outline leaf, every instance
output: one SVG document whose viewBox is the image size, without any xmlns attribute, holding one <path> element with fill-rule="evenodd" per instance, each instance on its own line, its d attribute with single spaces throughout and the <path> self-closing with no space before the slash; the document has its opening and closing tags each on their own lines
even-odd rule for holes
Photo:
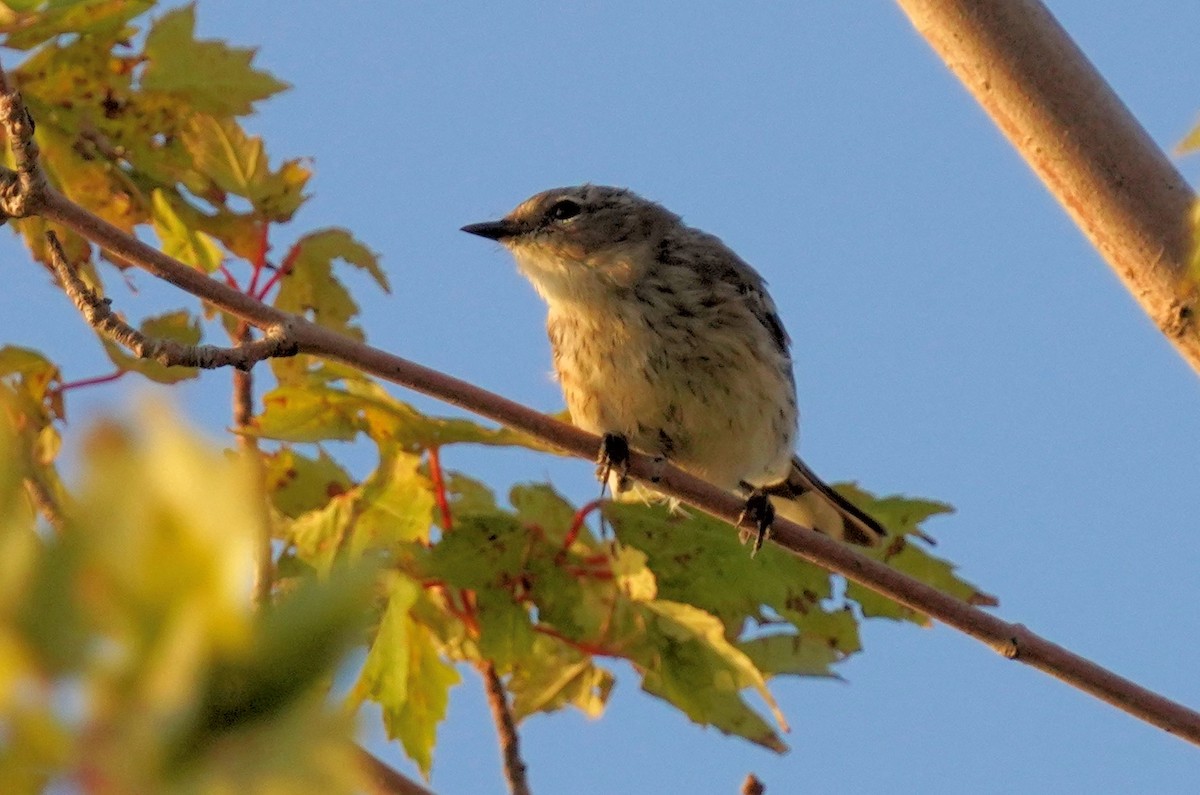
<svg viewBox="0 0 1200 795">
<path fill-rule="evenodd" d="M 752 638 L 738 643 L 738 648 L 749 657 L 757 669 L 769 675 L 790 675 L 838 677 L 831 667 L 860 649 L 857 620 L 848 608 L 830 613 L 819 613 L 827 627 L 825 633 L 807 630 L 799 634 L 781 633 Z M 828 626 L 830 619 L 840 622 L 840 627 Z"/>
<path fill-rule="evenodd" d="M 350 476 L 339 464 L 322 449 L 316 459 L 306 457 L 288 446 L 273 454 L 265 454 L 265 486 L 276 508 L 286 516 L 294 518 L 306 512 L 322 507 L 332 498 L 345 493 L 354 485 Z"/>
<path fill-rule="evenodd" d="M 117 343 L 106 337 L 102 337 L 101 341 L 107 355 L 119 369 L 137 372 L 157 383 L 170 384 L 198 377 L 198 368 L 179 366 L 166 366 L 156 361 L 133 356 Z M 187 345 L 194 345 L 200 343 L 202 331 L 199 322 L 188 310 L 178 310 L 146 319 L 140 325 L 139 329 L 147 338 L 172 341 Z"/>
<path fill-rule="evenodd" d="M 8 34 L 3 45 L 15 49 L 29 49 L 65 33 L 83 33 L 93 37 L 114 40 L 126 37 L 128 21 L 152 7 L 153 0 L 62 0 L 48 3 L 44 9 L 38 10 L 45 0 L 9 0 L 6 4 L 17 15 L 0 19 L 0 31 Z"/>
<path fill-rule="evenodd" d="M 621 542 L 645 552 L 649 568 L 655 573 L 660 598 L 691 604 L 720 618 L 731 637 L 737 637 L 747 620 L 763 621 L 765 607 L 800 625 L 809 613 L 822 611 L 821 602 L 832 594 L 829 573 L 769 545 L 753 559 L 731 525 L 696 511 L 670 511 L 665 505 L 607 504 L 603 510 Z"/>
<path fill-rule="evenodd" d="M 194 158 L 196 171 L 210 179 L 221 190 L 249 199 L 256 194 L 258 187 L 267 177 L 269 171 L 267 157 L 261 137 L 247 136 L 235 120 L 197 114 L 183 132 L 183 143 Z"/>
<path fill-rule="evenodd" d="M 456 517 L 474 514 L 490 514 L 498 510 L 494 495 L 490 488 L 481 482 L 459 472 L 444 470 L 443 475 L 445 489 L 452 515 Z M 435 517 L 440 523 L 440 517 L 435 512 Z"/>
<path fill-rule="evenodd" d="M 350 440 L 356 437 L 361 427 L 357 408 L 358 400 L 340 390 L 284 386 L 268 392 L 263 398 L 263 411 L 255 420 L 254 429 L 262 437 L 291 442 L 315 442 L 329 440 Z"/>
<path fill-rule="evenodd" d="M 498 588 L 481 588 L 475 594 L 473 605 L 474 616 L 479 628 L 478 644 L 479 656 L 494 663 L 498 670 L 506 671 L 516 662 L 525 658 L 532 652 L 535 637 L 528 609 L 515 601 L 511 592 Z"/>
<path fill-rule="evenodd" d="M 188 5 L 166 13 L 152 25 L 145 40 L 144 57 L 149 61 L 141 78 L 144 89 L 182 95 L 199 111 L 220 116 L 239 116 L 254 113 L 253 103 L 267 98 L 290 87 L 267 72 L 250 66 L 257 50 L 231 47 L 218 40 L 199 40 L 194 37 L 195 6 Z"/>
<path fill-rule="evenodd" d="M 454 443 L 467 442 L 494 445 L 515 445 L 544 450 L 545 445 L 532 437 L 506 428 L 490 429 L 466 419 L 437 417 L 422 414 L 410 405 L 391 396 L 379 384 L 348 377 L 345 389 L 326 382 L 323 371 L 307 373 L 302 379 L 279 387 L 263 397 L 264 410 L 255 423 L 255 432 L 262 437 L 294 442 L 310 442 L 353 439 L 360 431 L 380 445 L 395 445 L 409 452 L 417 452 Z M 342 377 L 335 370 L 333 377 Z"/>
<path fill-rule="evenodd" d="M 753 686 L 773 710 L 783 730 L 788 730 L 762 675 L 749 658 L 725 639 L 723 626 L 718 619 L 690 605 L 657 600 L 644 605 L 647 622 L 644 648 L 632 657 L 645 667 L 642 686 L 645 691 L 669 701 L 698 723 L 712 725 L 724 732 L 742 737 L 778 753 L 786 752 L 787 747 L 772 728 L 741 700 L 740 690 Z"/>
<path fill-rule="evenodd" d="M 958 577 L 953 564 L 930 554 L 911 542 L 901 540 L 890 545 L 883 560 L 890 566 L 941 591 L 976 606 L 996 606 L 999 600 L 969 582 Z M 874 616 L 906 620 L 925 626 L 930 624 L 928 616 L 901 605 L 856 583 L 848 583 L 846 591 L 847 597 L 855 600 L 862 606 L 863 614 L 869 617 Z"/>
<path fill-rule="evenodd" d="M 1197 125 L 1176 145 L 1176 152 L 1181 155 L 1190 154 L 1200 149 L 1200 125 Z"/>
<path fill-rule="evenodd" d="M 332 497 L 323 507 L 299 515 L 285 527 L 284 538 L 294 546 L 298 557 L 316 570 L 318 574 L 323 576 L 331 570 L 336 556 L 351 532 L 355 516 L 356 493 L 349 492 Z"/>
<path fill-rule="evenodd" d="M 615 683 L 613 674 L 595 665 L 593 658 L 558 640 L 543 634 L 535 634 L 531 651 L 515 665 L 507 687 L 513 697 L 511 706 L 515 720 L 519 721 L 537 712 L 552 712 L 569 705 L 577 708 L 590 718 L 597 718 L 602 714 Z"/>
<path fill-rule="evenodd" d="M 368 548 L 387 549 L 398 542 L 427 541 L 433 521 L 434 498 L 430 481 L 419 471 L 420 460 L 417 456 L 397 451 L 391 451 L 377 469 L 361 486 L 361 508 L 351 540 L 350 551 L 352 555 L 360 555 Z"/>
<path fill-rule="evenodd" d="M 458 683 L 459 677 L 454 668 L 443 661 L 438 654 L 434 637 L 426 628 L 412 619 L 408 611 L 417 601 L 419 587 L 410 580 L 397 576 L 392 578 L 386 607 L 351 698 L 356 703 L 368 697 L 382 706 L 384 724 L 390 738 L 399 739 L 409 757 L 413 759 L 427 780 L 432 767 L 432 756 L 437 726 L 445 717 L 450 687 Z"/>
<path fill-rule="evenodd" d="M 537 529 L 550 543 L 561 545 L 574 522 L 576 509 L 555 491 L 551 486 L 544 484 L 525 484 L 514 486 L 511 490 L 509 496 L 510 503 L 516 510 L 517 519 L 528 527 Z"/>
<path fill-rule="evenodd" d="M 223 257 L 220 247 L 209 235 L 189 227 L 173 209 L 171 202 L 161 190 L 154 190 L 152 196 L 152 217 L 155 230 L 162 244 L 162 252 L 205 273 L 211 273 L 220 267 Z"/>
<path fill-rule="evenodd" d="M 956 575 L 954 565 L 929 553 L 911 541 L 910 536 L 928 540 L 928 536 L 919 525 L 929 518 L 954 511 L 951 506 L 935 501 L 894 496 L 877 498 L 851 484 L 838 484 L 838 491 L 884 524 L 895 538 L 883 547 L 860 550 L 865 554 L 886 563 L 896 569 L 951 595 L 977 606 L 994 606 L 998 604 L 996 598 Z M 929 618 L 855 583 L 848 583 L 846 596 L 860 603 L 865 616 L 907 620 L 928 626 Z"/>
<path fill-rule="evenodd" d="M 199 697 L 199 707 L 193 728 L 181 743 L 188 754 L 195 753 L 195 744 L 206 742 L 209 736 L 255 721 L 269 719 L 315 687 L 329 673 L 363 628 L 365 613 L 363 609 L 375 581 L 374 566 L 360 564 L 354 567 L 334 570 L 325 581 L 307 581 L 257 619 L 253 641 L 217 659 Z"/>
<path fill-rule="evenodd" d="M 274 303 L 279 309 L 308 316 L 316 323 L 338 331 L 350 333 L 361 339 L 361 333 L 349 323 L 358 313 L 358 306 L 342 283 L 333 273 L 333 262 L 340 260 L 368 272 L 384 290 L 388 290 L 387 278 L 380 269 L 375 255 L 343 229 L 325 229 L 303 236 L 289 255 L 290 269 L 284 278 Z"/>
<path fill-rule="evenodd" d="M 235 119 L 195 114 L 181 133 L 183 145 L 192 156 L 196 174 L 216 188 L 219 194 L 213 197 L 210 190 L 198 186 L 192 191 L 203 195 L 218 208 L 218 214 L 203 221 L 208 230 L 221 237 L 224 230 L 242 234 L 240 226 L 228 226 L 246 216 L 230 214 L 223 204 L 225 192 L 248 199 L 258 220 L 287 222 L 307 197 L 303 192 L 311 173 L 299 160 L 285 161 L 278 170 L 271 170 L 261 137 L 247 135 Z"/>
</svg>

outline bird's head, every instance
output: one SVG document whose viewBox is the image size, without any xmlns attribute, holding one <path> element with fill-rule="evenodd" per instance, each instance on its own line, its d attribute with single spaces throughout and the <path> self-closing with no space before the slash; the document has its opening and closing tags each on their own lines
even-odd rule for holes
<svg viewBox="0 0 1200 795">
<path fill-rule="evenodd" d="M 626 289 L 636 282 L 655 261 L 655 246 L 681 223 L 678 216 L 624 188 L 586 185 L 548 190 L 532 196 L 500 220 L 466 225 L 463 231 L 498 241 L 511 251 L 521 270 L 548 301 L 594 296 L 597 292 Z"/>
</svg>

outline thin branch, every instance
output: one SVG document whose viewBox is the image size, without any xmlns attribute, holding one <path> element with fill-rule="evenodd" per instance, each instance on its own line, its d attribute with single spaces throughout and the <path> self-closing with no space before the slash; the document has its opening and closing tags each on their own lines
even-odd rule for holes
<svg viewBox="0 0 1200 795">
<path fill-rule="evenodd" d="M 264 462 L 259 447 L 257 434 L 250 432 L 254 417 L 253 378 L 252 370 L 235 368 L 232 377 L 232 411 L 234 428 L 237 433 L 238 446 L 253 469 L 257 493 L 259 520 L 259 534 L 253 598 L 261 610 L 270 607 L 276 573 L 272 543 L 271 520 Z M 244 346 L 252 342 L 252 333 L 248 324 L 242 323 L 236 331 L 236 336 L 239 346 Z"/>
<path fill-rule="evenodd" d="M 355 750 L 360 766 L 370 781 L 371 791 L 377 795 L 434 795 L 431 791 L 403 775 L 360 746 L 356 746 Z"/>
<path fill-rule="evenodd" d="M 153 360 L 166 366 L 182 366 L 209 369 L 231 366 L 244 371 L 265 358 L 296 355 L 296 343 L 289 337 L 287 323 L 269 327 L 261 340 L 246 340 L 232 347 L 205 345 L 186 345 L 170 340 L 154 339 L 131 327 L 112 310 L 111 301 L 100 296 L 84 283 L 68 260 L 55 234 L 51 231 L 46 234 L 51 261 L 64 289 L 91 326 L 99 332 L 132 351 L 141 358 Z"/>
<path fill-rule="evenodd" d="M 127 370 L 120 369 L 104 375 L 91 377 L 74 381 L 64 382 L 58 385 L 55 389 L 60 394 L 77 389 L 89 387 L 112 382 L 120 379 L 126 376 L 130 372 Z"/>
<path fill-rule="evenodd" d="M 32 503 L 47 522 L 57 533 L 61 534 L 65 527 L 66 523 L 61 507 L 51 490 L 41 477 L 34 475 L 30 475 L 24 478 L 24 485 Z"/>
<path fill-rule="evenodd" d="M 263 329 L 288 327 L 297 351 L 333 358 L 374 376 L 442 400 L 538 438 L 571 455 L 592 461 L 601 439 L 469 383 L 341 335 L 248 297 L 147 245 L 53 191 L 46 190 L 36 201 L 8 201 L 4 172 L 0 170 L 0 209 L 37 206 L 41 215 L 68 228 L 126 260 L 237 317 Z M 1200 714 L 1132 682 L 1033 633 L 1021 625 L 1009 623 L 856 552 L 848 546 L 781 518 L 774 525 L 773 542 L 793 553 L 977 639 L 1008 658 L 1024 662 L 1168 732 L 1200 745 Z M 738 498 L 672 466 L 664 466 L 647 455 L 631 454 L 630 475 L 655 484 L 656 491 L 679 499 L 731 524 L 736 523 L 744 504 Z M 12 94 L 0 98 L 0 120 L 13 136 Z"/>
<path fill-rule="evenodd" d="M 916 28 L 981 105 L 1097 249 L 1153 321 L 1192 367 L 1200 373 L 1200 337 L 1194 281 L 1186 277 L 1193 244 L 1189 218 L 1197 196 L 1049 11 L 1037 0 L 896 0 Z"/>
<path fill-rule="evenodd" d="M 477 666 L 484 680 L 486 693 L 500 743 L 505 774 L 511 795 L 531 795 L 526 776 L 526 767 L 520 755 L 519 738 L 504 686 L 492 661 L 481 661 Z"/>
</svg>

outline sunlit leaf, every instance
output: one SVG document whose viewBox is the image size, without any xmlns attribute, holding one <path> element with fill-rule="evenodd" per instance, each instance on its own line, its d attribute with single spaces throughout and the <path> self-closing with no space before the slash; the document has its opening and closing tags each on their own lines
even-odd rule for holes
<svg viewBox="0 0 1200 795">
<path fill-rule="evenodd" d="M 149 61 L 141 82 L 146 89 L 184 95 L 199 111 L 224 116 L 249 114 L 254 110 L 253 103 L 271 96 L 290 87 L 267 72 L 250 66 L 256 51 L 252 49 L 232 47 L 218 40 L 199 40 L 195 38 L 195 6 L 187 5 L 167 12 L 152 25 L 146 39 L 144 54 Z"/>
<path fill-rule="evenodd" d="M 418 585 L 406 579 L 397 577 L 392 580 L 388 601 L 353 695 L 354 700 L 369 698 L 382 706 L 385 727 L 390 737 L 400 740 L 408 756 L 414 760 L 424 775 L 429 777 L 437 726 L 444 719 L 448 702 L 449 689 L 460 681 L 457 671 L 440 658 L 435 640 L 428 630 L 410 617 L 409 610 L 417 601 Z"/>
<path fill-rule="evenodd" d="M 188 226 L 176 212 L 170 201 L 160 189 L 153 192 L 153 224 L 161 242 L 163 252 L 205 273 L 211 273 L 221 265 L 223 256 L 219 245 L 209 236 Z"/>
<path fill-rule="evenodd" d="M 291 448 L 284 448 L 276 453 L 265 456 L 265 484 L 276 508 L 287 516 L 295 517 L 325 505 L 329 499 L 345 493 L 352 487 L 352 481 L 346 470 L 322 449 L 315 459 L 303 455 Z"/>
</svg>

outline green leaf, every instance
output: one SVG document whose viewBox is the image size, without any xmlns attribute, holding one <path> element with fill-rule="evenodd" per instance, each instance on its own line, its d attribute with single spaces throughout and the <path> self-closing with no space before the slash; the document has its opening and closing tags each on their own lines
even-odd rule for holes
<svg viewBox="0 0 1200 795">
<path fill-rule="evenodd" d="M 657 579 L 660 598 L 694 605 L 722 619 L 731 638 L 738 635 L 747 621 L 764 621 L 764 606 L 800 626 L 809 614 L 822 611 L 821 602 L 832 595 L 830 576 L 825 570 L 769 545 L 752 559 L 746 546 L 741 545 L 736 530 L 724 522 L 692 510 L 670 511 L 665 505 L 607 504 L 603 510 L 622 543 L 643 551 Z"/>
<path fill-rule="evenodd" d="M 345 493 L 353 487 L 353 482 L 346 471 L 322 449 L 316 459 L 306 457 L 288 446 L 273 454 L 265 454 L 265 486 L 276 508 L 286 516 L 294 518 L 325 505 L 330 499 Z"/>
<path fill-rule="evenodd" d="M 552 544 L 561 545 L 574 522 L 576 509 L 550 486 L 542 484 L 525 484 L 515 486 L 510 490 L 509 501 L 516 510 L 517 519 L 529 528 L 536 528 Z"/>
<path fill-rule="evenodd" d="M 282 386 L 263 396 L 263 411 L 255 420 L 255 430 L 260 436 L 290 442 L 315 442 L 329 440 L 350 440 L 356 437 L 362 426 L 358 413 L 359 400 L 341 390 L 288 386 Z"/>
<path fill-rule="evenodd" d="M 393 450 L 361 487 L 361 508 L 350 544 L 351 555 L 357 555 L 369 548 L 388 548 L 398 542 L 427 541 L 433 521 L 434 500 L 431 483 L 419 470 L 421 461 L 417 456 Z"/>
<path fill-rule="evenodd" d="M 352 529 L 355 516 L 355 505 L 357 496 L 353 491 L 333 497 L 323 507 L 301 514 L 285 527 L 284 539 L 294 546 L 298 557 L 323 575 L 331 570 L 336 556 L 345 543 Z"/>
<path fill-rule="evenodd" d="M 121 346 L 104 336 L 101 341 L 108 356 L 119 369 L 137 372 L 157 383 L 170 384 L 198 377 L 198 368 L 178 366 L 165 366 L 153 360 L 134 357 Z M 200 343 L 202 333 L 199 320 L 186 310 L 178 310 L 144 320 L 140 325 L 140 330 L 147 338 L 174 341 L 188 346 Z"/>
<path fill-rule="evenodd" d="M 351 568 L 335 569 L 325 581 L 307 581 L 271 609 L 259 614 L 253 642 L 216 662 L 199 699 L 200 705 L 194 727 L 183 744 L 188 754 L 195 753 L 194 745 L 213 735 L 258 720 L 268 719 L 289 706 L 331 674 L 338 660 L 362 631 L 366 613 L 364 608 L 376 579 L 374 566 L 360 564 Z"/>
<path fill-rule="evenodd" d="M 831 667 L 860 649 L 857 620 L 848 608 L 830 613 L 818 613 L 819 623 L 827 624 L 826 631 L 807 630 L 799 634 L 785 633 L 762 636 L 739 642 L 737 647 L 748 656 L 758 669 L 766 674 L 838 677 Z M 841 626 L 828 626 L 834 622 L 840 622 Z"/>
<path fill-rule="evenodd" d="M 444 485 L 452 516 L 456 517 L 474 514 L 488 514 L 497 512 L 498 508 L 492 490 L 480 481 L 456 471 L 443 470 Z M 435 517 L 440 523 L 440 517 L 435 513 Z"/>
<path fill-rule="evenodd" d="M 506 671 L 516 662 L 525 658 L 532 652 L 535 637 L 529 612 L 526 607 L 515 602 L 513 596 L 509 591 L 496 588 L 484 588 L 477 591 L 474 603 L 474 615 L 479 628 L 478 646 L 480 656 L 493 662 L 499 670 Z"/>
<path fill-rule="evenodd" d="M 274 303 L 279 309 L 308 316 L 320 325 L 361 338 L 361 332 L 349 323 L 358 313 L 358 306 L 333 271 L 334 262 L 340 260 L 368 272 L 384 290 L 388 290 L 387 280 L 379 266 L 375 255 L 343 229 L 325 229 L 303 236 L 287 257 L 291 268 L 284 278 Z"/>
<path fill-rule="evenodd" d="M 182 95 L 199 111 L 220 116 L 248 115 L 254 111 L 253 103 L 285 90 L 290 86 L 278 80 L 269 73 L 251 66 L 256 50 L 231 47 L 218 40 L 197 40 L 194 35 L 195 21 L 195 5 L 189 5 L 167 12 L 153 24 L 146 38 L 144 54 L 148 64 L 142 76 L 142 84 L 145 89 Z"/>
<path fill-rule="evenodd" d="M 929 553 L 911 540 L 911 536 L 930 541 L 920 524 L 934 516 L 951 513 L 953 507 L 936 501 L 893 496 L 877 498 L 852 484 L 838 484 L 838 491 L 885 525 L 894 538 L 882 547 L 860 551 L 944 592 L 977 606 L 994 606 L 998 603 L 995 597 L 956 575 L 952 564 Z M 846 595 L 860 604 L 865 616 L 908 620 L 923 625 L 929 624 L 929 618 L 855 583 L 848 583 Z"/>
<path fill-rule="evenodd" d="M 18 15 L 0 17 L 0 32 L 8 33 L 3 45 L 14 49 L 29 49 L 63 34 L 78 33 L 113 41 L 126 37 L 130 31 L 127 26 L 128 21 L 152 7 L 155 3 L 150 0 L 57 0 L 47 3 L 42 0 L 9 0 L 4 4 Z M 45 4 L 44 10 L 37 10 Z"/>
<path fill-rule="evenodd" d="M 309 373 L 268 393 L 263 400 L 264 410 L 256 422 L 256 433 L 263 437 L 293 442 L 314 442 L 333 439 L 350 440 L 360 432 L 365 433 L 379 445 L 394 445 L 413 453 L 454 443 L 469 442 L 492 445 L 516 445 L 544 450 L 545 444 L 524 434 L 504 428 L 490 429 L 466 419 L 436 417 L 422 414 L 410 405 L 394 398 L 376 383 L 348 377 L 345 388 L 339 388 L 329 383 L 325 376 L 326 370 Z M 339 379 L 342 375 L 334 370 L 333 377 Z"/>
<path fill-rule="evenodd" d="M 955 574 L 955 566 L 947 561 L 932 555 L 911 542 L 902 539 L 889 546 L 885 554 L 884 561 L 893 568 L 970 604 L 978 606 L 994 606 L 998 604 L 996 598 Z M 925 626 L 930 623 L 928 616 L 901 605 L 856 583 L 849 583 L 846 590 L 847 596 L 861 604 L 864 615 L 906 620 Z"/>
<path fill-rule="evenodd" d="M 249 199 L 257 193 L 258 187 L 266 179 L 269 172 L 267 157 L 261 137 L 247 136 L 235 120 L 197 114 L 183 132 L 183 142 L 195 160 L 195 169 L 210 180 L 221 190 Z"/>
<path fill-rule="evenodd" d="M 437 650 L 436 640 L 429 630 L 412 619 L 409 612 L 417 600 L 420 586 L 405 578 L 396 575 L 391 581 L 387 604 L 358 681 L 350 698 L 355 703 L 367 698 L 379 703 L 383 711 L 384 724 L 390 738 L 399 739 L 409 757 L 415 761 L 426 779 L 430 773 L 437 726 L 445 717 L 450 687 L 458 683 L 459 677 L 454 668 L 442 660 Z"/>
<path fill-rule="evenodd" d="M 742 737 L 778 753 L 788 749 L 775 731 L 742 700 L 740 690 L 753 686 L 773 710 L 783 730 L 788 730 L 762 675 L 747 656 L 725 638 L 723 625 L 718 619 L 690 605 L 657 600 L 645 604 L 646 632 L 642 647 L 633 658 L 644 666 L 643 689 L 670 702 L 698 723 L 714 726 L 724 732 Z"/>
<path fill-rule="evenodd" d="M 535 634 L 532 649 L 515 664 L 507 687 L 513 697 L 511 706 L 515 719 L 519 721 L 537 712 L 552 712 L 569 705 L 577 708 L 590 718 L 598 718 L 602 714 L 615 683 L 613 675 L 608 671 L 595 665 L 592 657 L 559 640 L 543 634 Z"/>
<path fill-rule="evenodd" d="M 222 263 L 223 257 L 220 247 L 209 235 L 189 227 L 175 211 L 170 200 L 162 190 L 154 190 L 152 196 L 152 217 L 155 230 L 162 244 L 163 252 L 205 273 L 210 273 L 218 269 Z"/>
</svg>

